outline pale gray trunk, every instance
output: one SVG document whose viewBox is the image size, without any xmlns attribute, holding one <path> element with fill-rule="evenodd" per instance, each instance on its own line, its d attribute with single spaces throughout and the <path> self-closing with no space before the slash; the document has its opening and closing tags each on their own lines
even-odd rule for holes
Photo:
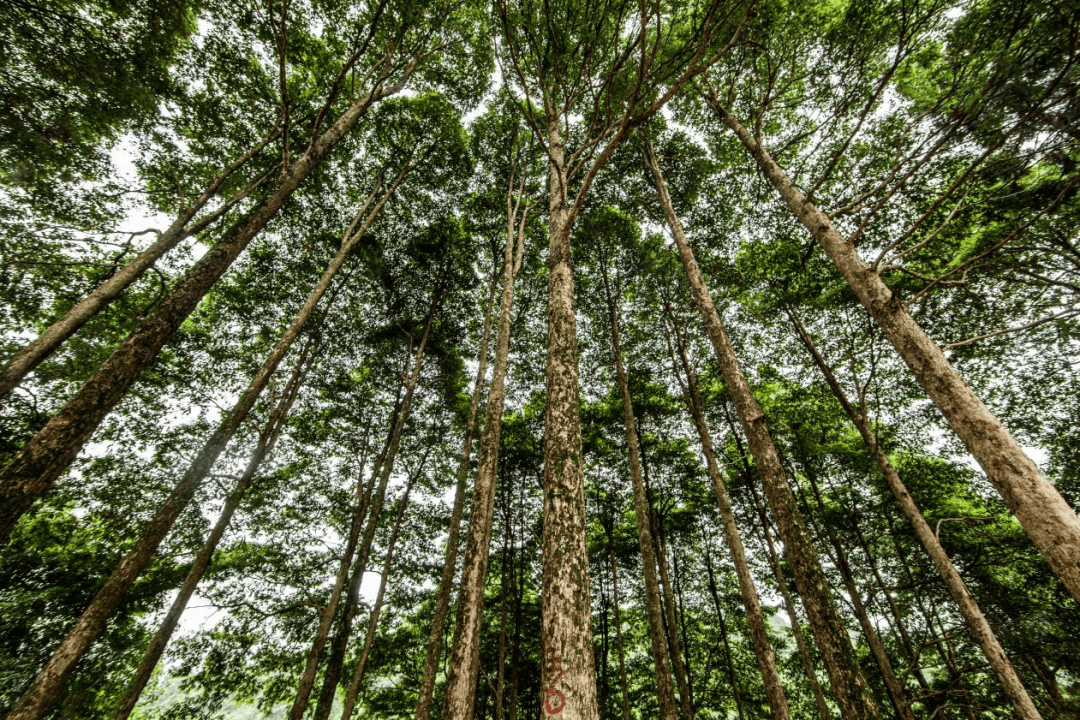
<svg viewBox="0 0 1080 720">
<path fill-rule="evenodd" d="M 952 428 L 983 470 L 1073 598 L 1080 603 L 1080 519 L 1053 485 L 1048 483 L 1006 428 L 966 384 L 939 349 L 914 320 L 903 303 L 834 228 L 828 216 L 817 208 L 782 170 L 755 137 L 724 108 L 713 101 L 713 107 L 735 133 L 788 206 L 830 258 Z"/>
<path fill-rule="evenodd" d="M 819 353 L 810 336 L 794 314 L 788 313 L 798 335 L 824 377 L 831 390 L 862 437 L 874 461 L 915 532 L 939 572 L 997 678 L 1010 700 L 1017 715 L 1024 720 L 1039 720 L 1041 717 L 1004 650 L 998 641 L 976 600 L 962 579 L 889 460 L 878 444 L 864 412 L 855 408 L 847 398 L 831 369 Z"/>
</svg>

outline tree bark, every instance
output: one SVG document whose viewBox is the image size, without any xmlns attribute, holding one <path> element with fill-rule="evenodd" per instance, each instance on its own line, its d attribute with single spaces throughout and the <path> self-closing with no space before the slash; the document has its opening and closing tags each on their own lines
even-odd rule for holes
<svg viewBox="0 0 1080 720">
<path fill-rule="evenodd" d="M 690 366 L 681 332 L 671 311 L 667 308 L 675 333 L 676 344 L 686 382 L 683 392 L 687 407 L 695 423 L 706 461 L 706 467 L 714 489 L 728 546 L 734 563 L 756 657 L 762 676 L 773 720 L 790 720 L 790 711 L 779 677 L 774 654 L 767 634 L 766 625 L 758 594 L 747 561 L 745 551 L 715 453 L 714 448 L 704 415 L 703 404 L 698 389 L 695 375 Z"/>
<path fill-rule="evenodd" d="M 548 278 L 548 343 L 546 363 L 546 378 L 541 616 L 541 636 L 543 659 L 541 686 L 542 717 L 560 713 L 560 720 L 598 720 L 593 651 L 582 446 L 579 407 L 578 354 L 570 234 L 572 221 L 565 193 L 568 180 L 564 164 L 565 147 L 559 129 L 560 114 L 550 93 L 545 93 L 549 162 L 549 188 L 550 196 Z"/>
<path fill-rule="evenodd" d="M 97 371 L 64 406 L 30 441 L 0 473 L 0 542 L 5 542 L 16 521 L 55 481 L 68 467 L 102 421 L 123 397 L 164 345 L 248 244 L 270 221 L 308 175 L 374 103 L 400 90 L 405 78 L 391 88 L 383 88 L 381 80 L 374 90 L 353 102 L 337 120 L 286 172 L 271 196 L 230 230 L 221 241 L 207 252 L 144 321 L 116 349 Z M 33 696 L 19 702 L 9 715 L 10 720 L 28 720 L 40 717 L 53 692 L 42 693 L 32 686 Z M 54 677 L 57 669 L 50 669 L 48 678 Z"/>
<path fill-rule="evenodd" d="M 149 644 L 131 682 L 113 715 L 113 720 L 127 720 L 145 688 L 198 584 L 209 567 L 215 552 L 246 492 L 255 478 L 255 474 L 265 458 L 272 451 L 306 374 L 314 361 L 317 350 L 310 348 L 311 340 L 304 348 L 280 399 L 260 433 L 255 449 L 243 474 L 227 497 L 221 512 L 211 532 L 198 553 L 172 605 Z"/>
<path fill-rule="evenodd" d="M 200 231 L 188 225 L 199 211 L 214 197 L 224 181 L 257 154 L 281 132 L 280 126 L 253 147 L 238 157 L 228 166 L 214 176 L 194 202 L 182 210 L 172 224 L 148 247 L 50 325 L 40 336 L 20 350 L 0 371 L 0 404 L 4 401 L 11 391 L 46 358 L 135 281 L 159 259 L 187 237 Z M 218 211 L 210 215 L 214 219 L 221 216 Z M 205 227 L 208 223 L 200 222 L 195 225 Z M 224 204 L 230 207 L 234 202 L 230 200 Z"/>
<path fill-rule="evenodd" d="M 433 693 L 440 652 L 442 645 L 456 565 L 462 513 L 476 418 L 481 394 L 484 383 L 495 293 L 497 283 L 494 275 L 490 283 L 485 309 L 484 329 L 478 357 L 478 368 L 471 398 L 469 418 L 456 478 L 456 485 L 444 563 L 440 579 L 416 708 L 416 720 L 429 720 Z"/>
<path fill-rule="evenodd" d="M 478 677 L 481 627 L 484 587 L 487 574 L 498 466 L 498 457 L 505 392 L 504 384 L 509 354 L 514 281 L 521 264 L 528 207 L 521 208 L 521 200 L 511 203 L 508 192 L 507 240 L 504 247 L 503 286 L 499 311 L 496 353 L 479 452 L 479 458 L 464 554 L 456 624 L 450 659 L 442 713 L 444 720 L 472 719 L 475 698 L 473 692 Z M 516 259 L 514 253 L 515 235 L 517 242 Z M 517 214 L 520 209 L 520 223 Z"/>
<path fill-rule="evenodd" d="M 414 482 L 422 472 L 427 459 L 426 454 L 416 472 L 408 480 L 389 539 L 379 587 L 370 615 L 364 644 L 348 688 L 340 720 L 351 720 L 359 690 L 364 675 L 367 659 L 376 634 L 377 626 L 384 599 L 385 591 L 393 561 L 395 547 L 404 514 L 409 502 L 409 496 Z"/>
<path fill-rule="evenodd" d="M 1080 519 L 1054 486 L 1048 482 L 1001 422 L 961 378 L 937 346 L 914 320 L 902 301 L 858 255 L 833 226 L 829 217 L 811 202 L 777 164 L 757 139 L 713 98 L 712 107 L 732 129 L 792 211 L 826 253 L 960 439 L 982 467 L 987 476 L 1073 598 L 1080 603 Z"/>
<path fill-rule="evenodd" d="M 795 314 L 789 310 L 789 315 L 797 334 L 821 372 L 835 397 L 859 432 L 878 468 L 927 553 L 938 570 L 976 640 L 1019 717 L 1025 720 L 1035 720 L 1041 717 L 1004 650 L 998 641 L 976 600 L 962 579 L 889 460 L 877 442 L 864 412 L 856 409 L 847 398 L 831 369 L 821 356 L 811 338 Z"/>
<path fill-rule="evenodd" d="M 679 692 L 680 708 L 683 720 L 692 720 L 693 716 L 686 671 L 682 661 L 681 646 L 676 620 L 676 614 L 671 582 L 669 575 L 661 523 L 655 512 L 651 514 L 657 519 L 653 527 L 655 532 L 653 537 L 659 570 L 659 579 L 667 630 L 667 636 L 671 662 Z"/>
<path fill-rule="evenodd" d="M 612 350 L 622 406 L 628 458 L 644 578 L 646 610 L 661 720 L 677 720 L 679 712 L 671 680 L 672 664 L 669 655 L 661 606 L 662 600 L 657 571 L 657 560 L 653 535 L 650 525 L 651 512 L 643 481 L 636 426 L 627 373 L 623 364 L 620 338 L 617 299 L 610 286 L 604 252 L 601 247 L 600 259 L 610 326 Z"/>
<path fill-rule="evenodd" d="M 700 314 L 713 347 L 727 388 L 739 416 L 767 496 L 776 518 L 798 589 L 807 610 L 812 632 L 820 649 L 841 713 L 850 720 L 880 717 L 880 712 L 873 700 L 849 642 L 846 630 L 816 552 L 813 547 L 785 476 L 763 414 L 738 363 L 707 286 L 671 204 L 664 181 L 649 144 L 646 140 L 645 158 L 658 191 L 662 208 L 672 232 Z"/>
</svg>

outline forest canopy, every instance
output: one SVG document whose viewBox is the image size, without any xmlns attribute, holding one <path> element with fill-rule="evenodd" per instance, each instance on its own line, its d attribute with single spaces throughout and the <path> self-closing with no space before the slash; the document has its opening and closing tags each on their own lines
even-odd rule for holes
<svg viewBox="0 0 1080 720">
<path fill-rule="evenodd" d="M 831 720 L 1067 720 L 1080 714 L 1080 7 L 1056 0 L 491 0 L 10 0 L 0 3 L 0 596 L 0 714 L 8 720 L 245 718 L 455 720 Z"/>
</svg>

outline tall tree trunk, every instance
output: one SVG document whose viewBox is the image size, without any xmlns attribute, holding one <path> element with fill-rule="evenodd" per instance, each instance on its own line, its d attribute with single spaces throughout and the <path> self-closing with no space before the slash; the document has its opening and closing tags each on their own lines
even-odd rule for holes
<svg viewBox="0 0 1080 720">
<path fill-rule="evenodd" d="M 499 633 L 498 655 L 496 681 L 494 697 L 494 720 L 503 720 L 504 716 L 503 702 L 504 696 L 507 632 L 506 631 L 507 612 L 506 589 L 506 560 L 504 555 L 501 563 L 500 584 L 500 600 Z"/>
<path fill-rule="evenodd" d="M 764 416 L 738 363 L 707 286 L 671 204 L 664 181 L 650 145 L 646 140 L 645 158 L 658 191 L 662 208 L 675 240 L 698 309 L 715 352 L 726 386 L 738 413 L 766 494 L 775 515 L 800 595 L 807 610 L 812 632 L 820 649 L 841 713 L 850 720 L 880 717 L 880 713 L 868 690 L 867 684 L 852 650 L 846 630 L 816 552 L 811 542 L 782 468 Z"/>
<path fill-rule="evenodd" d="M 98 370 L 45 426 L 29 442 L 0 473 L 0 542 L 5 542 L 16 521 L 55 481 L 68 467 L 102 421 L 123 397 L 164 345 L 248 244 L 270 221 L 308 175 L 374 103 L 400 90 L 404 83 L 403 79 L 392 88 L 382 88 L 382 79 L 371 92 L 353 102 L 337 121 L 290 166 L 269 198 L 226 233 L 224 238 L 205 254 L 141 324 L 120 344 Z M 55 693 L 32 686 L 33 696 L 24 696 L 9 715 L 10 720 L 28 720 L 39 717 Z M 58 668 L 51 668 L 47 677 L 54 678 Z M 55 680 L 48 680 L 49 688 L 56 684 Z"/>
<path fill-rule="evenodd" d="M 324 648 L 329 636 L 340 600 L 346 585 L 368 506 L 374 490 L 374 485 L 387 453 L 402 405 L 400 395 L 407 381 L 403 380 L 399 385 L 398 392 L 391 415 L 386 439 L 372 470 L 371 480 L 364 487 L 364 461 L 360 464 L 357 481 L 357 504 L 352 519 L 346 544 L 340 560 L 335 582 L 326 606 L 319 613 L 320 620 L 305 665 L 293 704 L 288 715 L 289 720 L 301 720 L 306 710 Z"/>
<path fill-rule="evenodd" d="M 443 567 L 437 592 L 436 600 L 416 709 L 416 720 L 429 720 L 436 674 L 444 633 L 455 571 L 466 484 L 479 402 L 484 383 L 495 293 L 498 280 L 493 276 L 490 283 L 485 307 L 484 328 L 478 356 L 478 367 L 470 404 L 470 412 L 457 473 L 454 499 Z"/>
<path fill-rule="evenodd" d="M 110 277 L 53 323 L 39 336 L 16 353 L 0 372 L 0 404 L 22 380 L 63 343 L 155 264 L 158 259 L 171 250 L 184 239 L 201 231 L 242 198 L 256 185 L 266 178 L 266 173 L 225 203 L 222 208 L 190 227 L 188 225 L 199 211 L 215 196 L 225 180 L 257 154 L 281 132 L 280 126 L 250 149 L 236 158 L 231 164 L 215 174 L 199 196 L 181 212 L 170 226 L 160 234 L 157 240 Z"/>
<path fill-rule="evenodd" d="M 135 580 L 149 564 L 156 550 L 204 480 L 229 441 L 247 417 L 261 393 L 296 339 L 341 266 L 349 250 L 372 223 L 393 190 L 394 186 L 368 211 L 378 189 L 369 197 L 343 238 L 341 248 L 261 367 L 255 373 L 247 388 L 210 438 L 143 531 L 135 546 L 113 571 L 91 603 L 8 716 L 8 720 L 37 720 L 47 712 L 67 677 L 90 647 L 105 623 L 122 601 Z"/>
<path fill-rule="evenodd" d="M 730 642 L 725 621 L 720 602 L 707 541 L 704 541 L 704 556 L 707 572 L 709 589 L 717 616 L 721 633 L 729 679 L 738 714 L 739 719 L 743 720 L 744 714 L 740 690 L 738 681 L 734 666 Z M 767 697 L 771 698 L 768 685 L 766 685 Z"/>
<path fill-rule="evenodd" d="M 758 665 L 761 672 L 773 720 L 787 720 L 791 717 L 788 704 L 781 684 L 758 595 L 747 561 L 745 551 L 719 466 L 704 414 L 704 406 L 698 390 L 695 374 L 690 366 L 681 332 L 673 313 L 666 307 L 674 329 L 676 342 L 686 384 L 683 389 L 687 407 L 695 423 L 716 497 L 728 546 L 732 555 Z M 676 372 L 681 386 L 683 381 Z M 709 568 L 710 582 L 713 573 Z"/>
<path fill-rule="evenodd" d="M 942 353 L 912 317 L 901 299 L 890 290 L 876 271 L 868 266 L 832 225 L 830 218 L 812 203 L 778 165 L 755 137 L 712 97 L 712 106 L 739 138 L 766 177 L 838 269 L 959 438 L 982 467 L 987 476 L 1073 598 L 1080 603 L 1080 519 L 1053 485 L 1047 481 L 1002 423 L 969 388 Z"/>
<path fill-rule="evenodd" d="M 608 555 L 612 576 L 613 601 L 616 631 L 616 641 L 619 660 L 621 695 L 622 702 L 623 720 L 631 720 L 631 714 L 629 700 L 624 645 L 621 629 L 621 616 L 617 570 L 610 531 L 608 537 Z"/>
<path fill-rule="evenodd" d="M 393 469 L 405 422 L 408 416 L 412 398 L 421 373 L 423 357 L 438 306 L 444 289 L 441 283 L 434 289 L 426 320 L 424 331 L 413 359 L 413 370 L 409 377 L 401 407 L 397 416 L 385 457 L 379 475 L 379 481 L 371 500 L 363 535 L 350 578 L 348 591 L 340 620 L 332 642 L 314 715 L 314 720 L 326 720 L 329 716 L 336 693 L 359 600 L 360 589 L 377 528 L 388 482 Z"/>
<path fill-rule="evenodd" d="M 450 659 L 442 713 L 444 720 L 455 719 L 470 720 L 473 714 L 474 698 L 472 690 L 476 686 L 479 669 L 480 636 L 483 598 L 491 536 L 502 416 L 505 395 L 504 385 L 509 353 L 514 280 L 522 262 L 525 231 L 529 206 L 521 207 L 521 200 L 511 203 L 508 190 L 507 239 L 504 247 L 503 286 L 498 319 L 498 331 L 495 360 L 479 451 L 479 459 L 467 532 L 456 624 Z M 515 235 L 518 255 L 514 256 Z"/>
<path fill-rule="evenodd" d="M 854 611 L 868 645 L 884 681 L 887 693 L 897 715 L 902 720 L 915 720 L 904 690 L 899 681 L 880 637 L 870 618 L 856 583 L 847 555 L 834 529 L 825 518 L 828 513 L 809 460 L 805 456 L 800 458 L 816 501 L 818 512 L 825 530 L 825 534 L 834 551 L 834 564 L 839 572 L 846 588 Z M 808 503 L 804 500 L 806 512 L 811 513 Z M 805 497 L 800 491 L 800 497 Z"/>
<path fill-rule="evenodd" d="M 672 564 L 674 588 L 675 609 L 681 634 L 681 640 L 684 662 L 686 671 L 687 695 L 690 707 L 694 707 L 694 690 L 691 655 L 691 637 L 686 628 L 686 616 L 684 598 L 682 590 L 682 584 L 677 551 L 673 543 L 672 548 Z"/>
<path fill-rule="evenodd" d="M 383 604 L 386 586 L 392 566 L 395 547 L 404 514 L 408 506 L 411 489 L 416 480 L 423 471 L 427 458 L 426 453 L 416 471 L 408 479 L 388 543 L 382 574 L 376 598 L 371 611 L 364 644 L 348 688 L 340 720 L 351 720 L 360 686 L 363 679 L 367 660 L 375 637 L 379 618 Z"/>
<path fill-rule="evenodd" d="M 221 512 L 211 532 L 198 553 L 172 605 L 149 644 L 131 682 L 113 715 L 114 720 L 126 720 L 137 703 L 198 584 L 209 567 L 214 554 L 236 511 L 265 457 L 272 451 L 306 374 L 310 370 L 317 352 L 310 339 L 301 354 L 280 399 L 268 418 L 258 438 L 256 447 L 243 474 L 227 497 Z"/>
<path fill-rule="evenodd" d="M 544 93 L 548 140 L 550 201 L 548 275 L 548 342 L 546 368 L 541 624 L 543 663 L 541 683 L 543 715 L 561 713 L 560 720 L 597 720 L 598 713 L 593 652 L 582 443 L 579 409 L 578 357 L 572 260 L 570 246 L 571 218 L 566 196 L 565 146 L 560 135 L 560 116 L 550 93 Z"/>
<path fill-rule="evenodd" d="M 672 662 L 669 656 L 661 605 L 663 601 L 657 574 L 657 559 L 651 523 L 651 510 L 643 482 L 637 431 L 627 373 L 623 363 L 619 330 L 618 299 L 610 286 L 604 252 L 601 247 L 600 258 L 610 325 L 612 349 L 617 379 L 622 405 L 628 457 L 644 579 L 646 610 L 661 720 L 676 720 L 679 711 L 672 684 Z"/>
<path fill-rule="evenodd" d="M 844 393 L 831 369 L 818 351 L 812 339 L 795 314 L 789 310 L 789 317 L 799 337 L 824 377 L 834 395 L 862 437 L 874 461 L 930 558 L 937 568 L 966 622 L 1018 715 L 1025 720 L 1034 720 L 1041 717 L 1008 657 L 998 641 L 976 600 L 962 579 L 889 460 L 877 442 L 863 409 L 856 410 Z"/>
</svg>

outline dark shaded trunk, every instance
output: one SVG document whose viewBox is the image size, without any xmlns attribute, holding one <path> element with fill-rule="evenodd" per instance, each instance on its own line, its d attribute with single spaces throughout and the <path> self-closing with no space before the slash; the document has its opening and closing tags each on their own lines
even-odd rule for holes
<svg viewBox="0 0 1080 720">
<path fill-rule="evenodd" d="M 680 639 L 677 624 L 675 606 L 671 581 L 669 575 L 661 520 L 654 511 L 654 541 L 659 570 L 660 587 L 663 604 L 671 662 L 679 691 L 680 709 L 684 720 L 692 720 L 693 714 L 686 670 L 683 664 Z"/>
<path fill-rule="evenodd" d="M 699 393 L 695 374 L 690 366 L 682 333 L 671 310 L 667 307 L 667 311 L 673 327 L 685 384 L 683 392 L 687 408 L 694 420 L 705 457 L 707 470 L 715 493 L 727 542 L 734 563 L 755 653 L 774 720 L 787 720 L 790 716 L 787 700 L 781 685 L 773 651 L 767 634 L 766 625 L 758 594 L 747 561 L 744 547 L 717 460 L 710 433 L 705 420 L 703 403 Z M 683 381 L 676 370 L 676 376 L 682 386 Z M 712 571 L 710 566 L 709 575 L 712 584 Z M 730 649 L 728 657 L 730 666 Z"/>
<path fill-rule="evenodd" d="M 1002 423 L 969 388 L 935 344 L 912 317 L 901 299 L 884 283 L 877 271 L 867 266 L 833 226 L 828 216 L 817 208 L 788 177 L 754 136 L 712 97 L 710 104 L 738 137 L 791 210 L 827 254 L 959 438 L 982 467 L 987 476 L 1073 598 L 1080 603 L 1080 519 L 1053 485 L 1049 484 Z"/>
<path fill-rule="evenodd" d="M 227 497 L 221 512 L 211 532 L 198 553 L 172 605 L 149 644 L 131 682 L 113 715 L 114 720 L 126 720 L 137 703 L 198 584 L 209 567 L 214 554 L 236 511 L 265 457 L 272 451 L 306 374 L 313 364 L 317 351 L 309 345 L 304 348 L 279 401 L 271 413 L 258 438 L 256 447 L 243 474 Z"/>
<path fill-rule="evenodd" d="M 965 620 L 1018 715 L 1025 720 L 1034 720 L 1040 716 L 1011 662 L 998 641 L 976 600 L 962 579 L 889 460 L 878 444 L 869 424 L 864 408 L 856 409 L 847 398 L 834 375 L 796 315 L 789 311 L 789 317 L 798 335 L 850 420 L 856 426 L 877 466 L 931 560 L 937 568 Z"/>
<path fill-rule="evenodd" d="M 626 669 L 624 644 L 621 629 L 622 625 L 619 594 L 617 568 L 610 533 L 608 537 L 608 554 L 612 577 L 613 604 L 615 620 L 617 649 L 619 660 L 620 679 L 623 720 L 631 720 Z"/>
<path fill-rule="evenodd" d="M 775 516 L 799 593 L 807 610 L 810 626 L 830 678 L 832 687 L 842 714 L 849 720 L 880 717 L 880 712 L 872 698 L 853 651 L 826 577 L 788 484 L 764 416 L 740 367 L 704 279 L 674 211 L 650 144 L 646 143 L 646 162 L 658 191 L 662 208 L 675 240 L 698 309 L 713 347 L 727 388 L 740 419 L 765 492 Z"/>
<path fill-rule="evenodd" d="M 377 88 L 352 104 L 338 119 L 287 171 L 270 197 L 227 232 L 224 238 L 206 253 L 140 325 L 120 345 L 70 400 L 29 442 L 0 473 L 0 542 L 5 542 L 17 519 L 42 495 L 69 466 L 101 422 L 121 400 L 188 316 L 249 243 L 270 221 L 307 176 L 356 123 L 372 104 L 399 90 L 404 80 L 391 89 Z M 52 667 L 41 677 L 43 685 L 35 683 L 8 716 L 13 720 L 29 720 L 41 717 L 63 679 L 56 673 L 67 674 L 61 667 Z"/>
</svg>

